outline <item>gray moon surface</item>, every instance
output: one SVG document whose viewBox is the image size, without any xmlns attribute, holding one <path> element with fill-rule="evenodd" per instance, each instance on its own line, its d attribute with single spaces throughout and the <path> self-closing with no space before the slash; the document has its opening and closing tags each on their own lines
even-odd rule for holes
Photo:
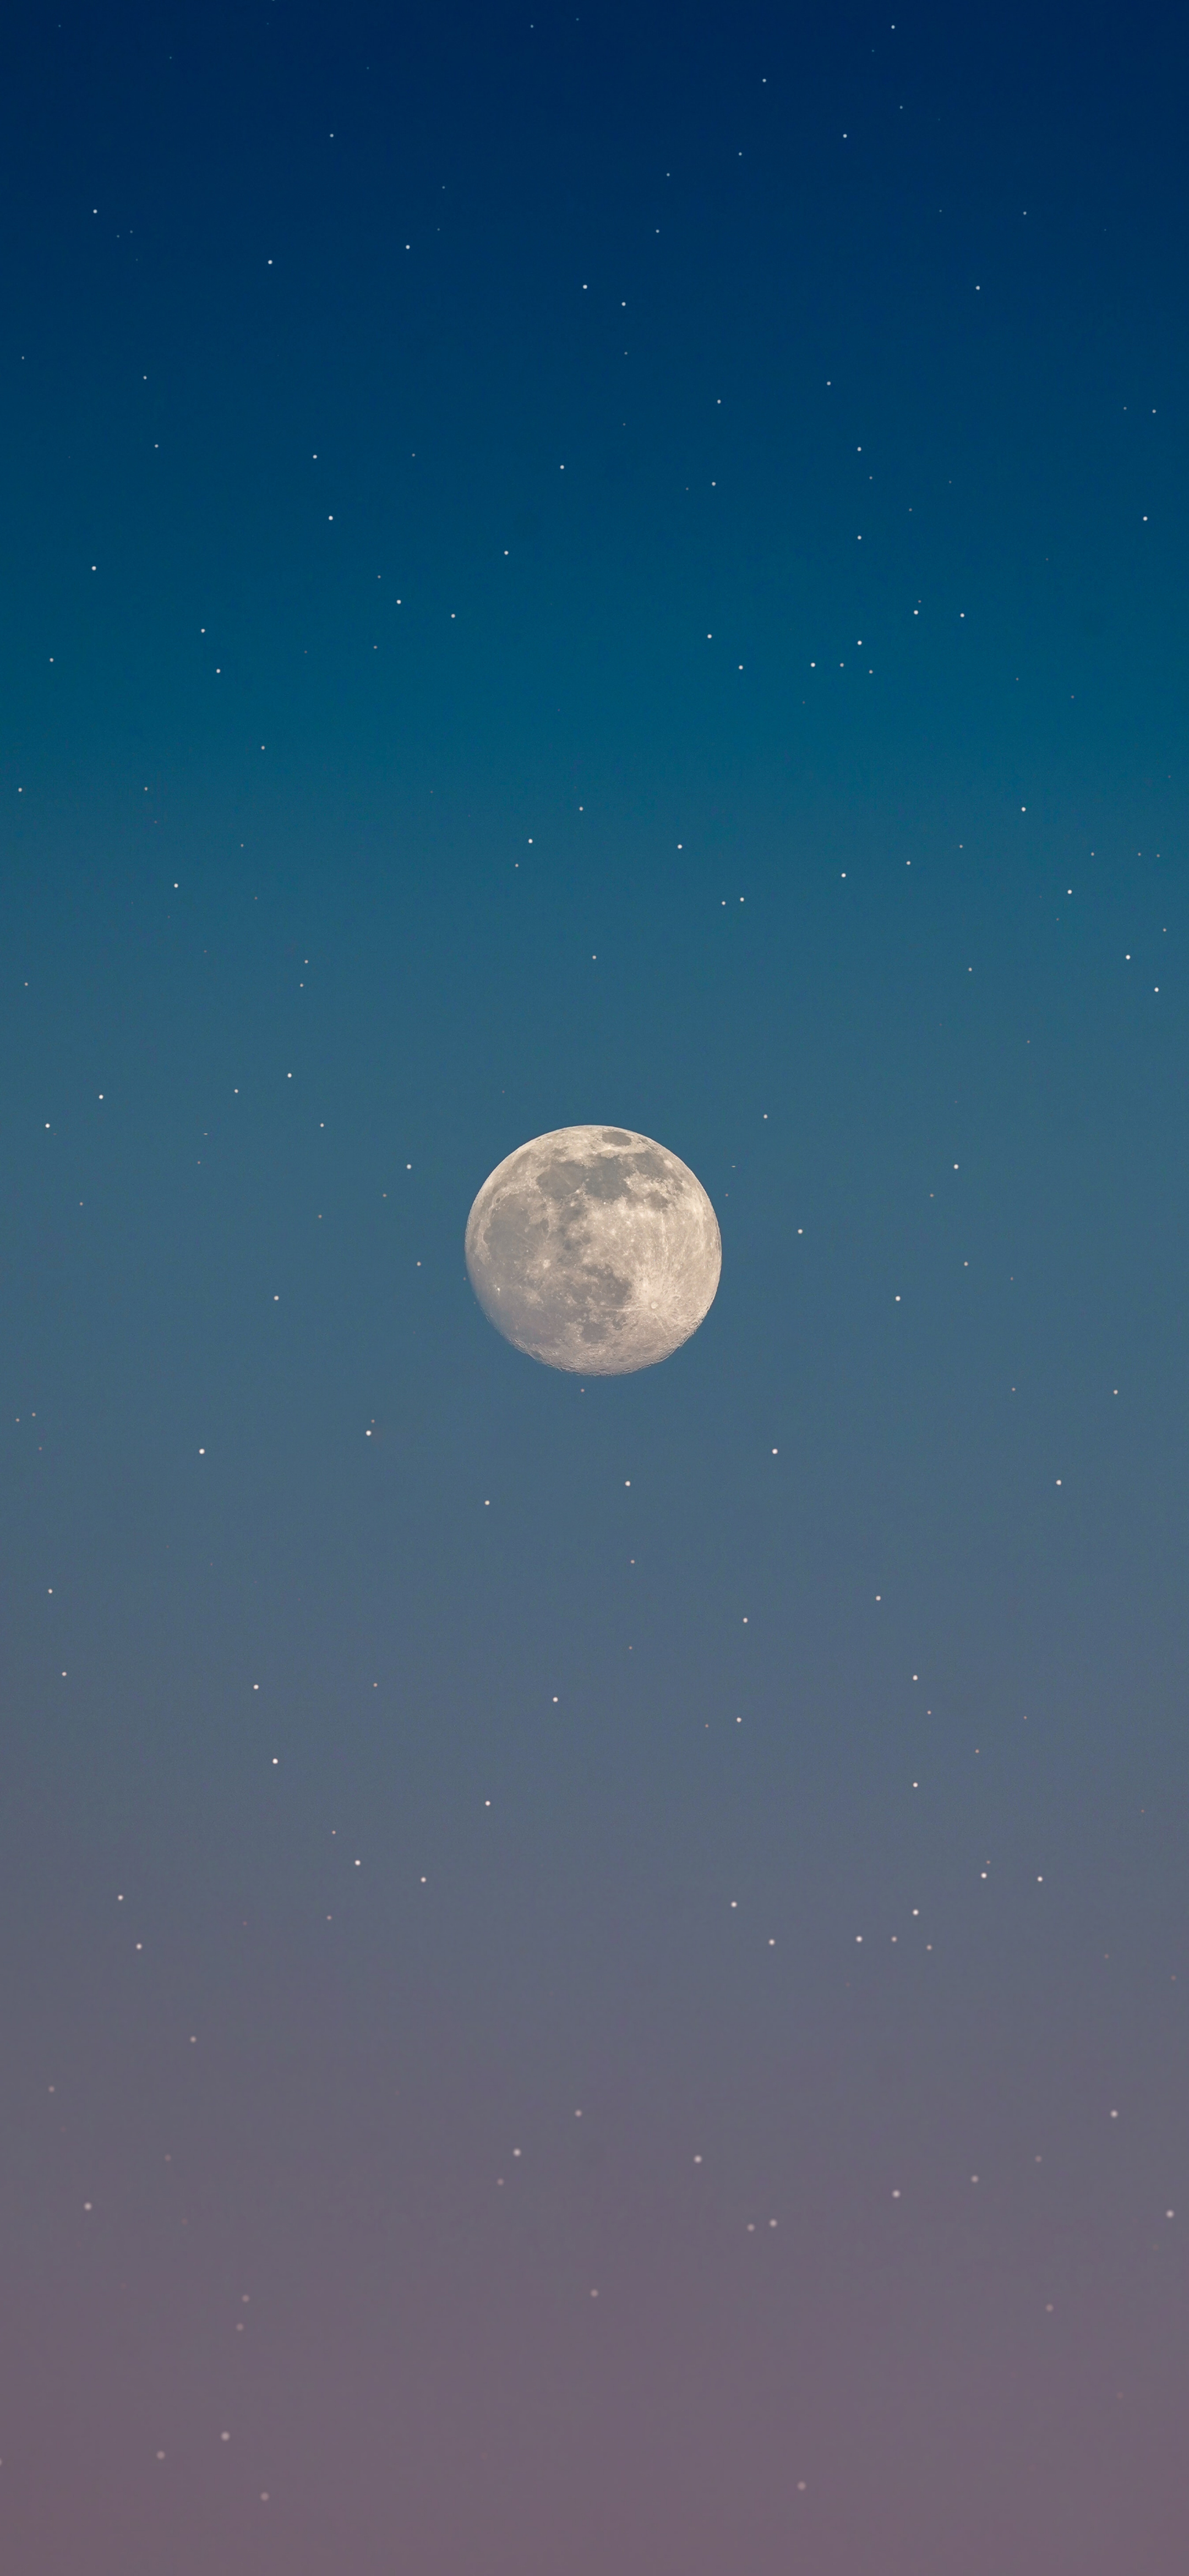
<svg viewBox="0 0 1189 2576">
<path fill-rule="evenodd" d="M 625 1374 L 662 1362 L 697 1330 L 714 1299 L 721 1270 L 721 1238 L 713 1207 L 699 1180 L 677 1156 L 647 1137 L 616 1126 L 567 1127 L 535 1138 L 508 1156 L 486 1179 L 470 1210 L 465 1239 L 466 1265 L 475 1294 L 489 1319 L 513 1345 L 548 1366 L 583 1375 Z"/>
</svg>

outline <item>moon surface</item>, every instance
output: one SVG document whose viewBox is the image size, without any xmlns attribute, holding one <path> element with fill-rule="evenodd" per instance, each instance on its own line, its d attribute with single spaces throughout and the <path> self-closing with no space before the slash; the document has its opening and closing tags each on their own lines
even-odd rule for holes
<svg viewBox="0 0 1189 2576">
<path fill-rule="evenodd" d="M 583 1375 L 622 1374 L 649 1367 L 668 1357 L 696 1331 L 715 1297 L 721 1269 L 721 1239 L 712 1203 L 694 1173 L 667 1149 L 642 1135 L 615 1126 L 566 1127 L 526 1142 L 497 1166 L 480 1189 L 467 1220 L 465 1254 L 471 1285 L 488 1318 L 513 1345 L 548 1366 Z"/>
</svg>

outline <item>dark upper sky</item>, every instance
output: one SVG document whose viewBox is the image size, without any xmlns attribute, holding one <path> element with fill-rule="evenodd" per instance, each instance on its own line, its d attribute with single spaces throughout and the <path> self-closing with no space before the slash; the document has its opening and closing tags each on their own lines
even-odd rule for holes
<svg viewBox="0 0 1189 2576">
<path fill-rule="evenodd" d="M 943 2576 L 1180 2576 L 1186 2343 L 1186 1077 L 1186 36 L 1163 10 L 579 9 L 57 5 L 9 25 L 0 62 L 0 922 L 4 2094 L 0 2541 L 6 2567 L 73 2576 Z M 698 1337 L 659 1370 L 582 1387 L 504 1345 L 471 1298 L 461 1237 L 479 1183 L 524 1138 L 591 1119 L 653 1134 L 699 1173 L 723 1231 L 722 1289 Z"/>
</svg>

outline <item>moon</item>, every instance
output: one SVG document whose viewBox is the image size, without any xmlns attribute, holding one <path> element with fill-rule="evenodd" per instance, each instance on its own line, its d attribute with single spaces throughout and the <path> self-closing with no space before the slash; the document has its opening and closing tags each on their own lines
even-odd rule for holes
<svg viewBox="0 0 1189 2576">
<path fill-rule="evenodd" d="M 650 1138 L 618 1127 L 586 1125 L 555 1130 L 523 1144 L 494 1169 L 476 1196 L 466 1227 L 465 1256 L 472 1287 L 489 1320 L 516 1347 L 547 1366 L 584 1375 L 624 1375 L 666 1359 L 697 1330 L 715 1297 L 721 1270 L 721 1235 L 710 1199 L 693 1172 L 676 1156 Z"/>
</svg>

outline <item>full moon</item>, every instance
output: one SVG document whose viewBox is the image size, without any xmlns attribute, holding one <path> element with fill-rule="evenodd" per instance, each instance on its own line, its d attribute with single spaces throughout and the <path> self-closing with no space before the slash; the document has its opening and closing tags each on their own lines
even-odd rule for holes
<svg viewBox="0 0 1189 2576">
<path fill-rule="evenodd" d="M 623 1374 L 646 1368 L 668 1357 L 696 1331 L 715 1297 L 721 1269 L 721 1237 L 711 1201 L 693 1172 L 667 1149 L 637 1132 L 591 1125 L 554 1130 L 521 1146 L 496 1167 L 477 1194 L 466 1227 L 465 1256 L 472 1287 L 488 1318 L 513 1345 L 548 1366 L 583 1375 Z"/>
</svg>

